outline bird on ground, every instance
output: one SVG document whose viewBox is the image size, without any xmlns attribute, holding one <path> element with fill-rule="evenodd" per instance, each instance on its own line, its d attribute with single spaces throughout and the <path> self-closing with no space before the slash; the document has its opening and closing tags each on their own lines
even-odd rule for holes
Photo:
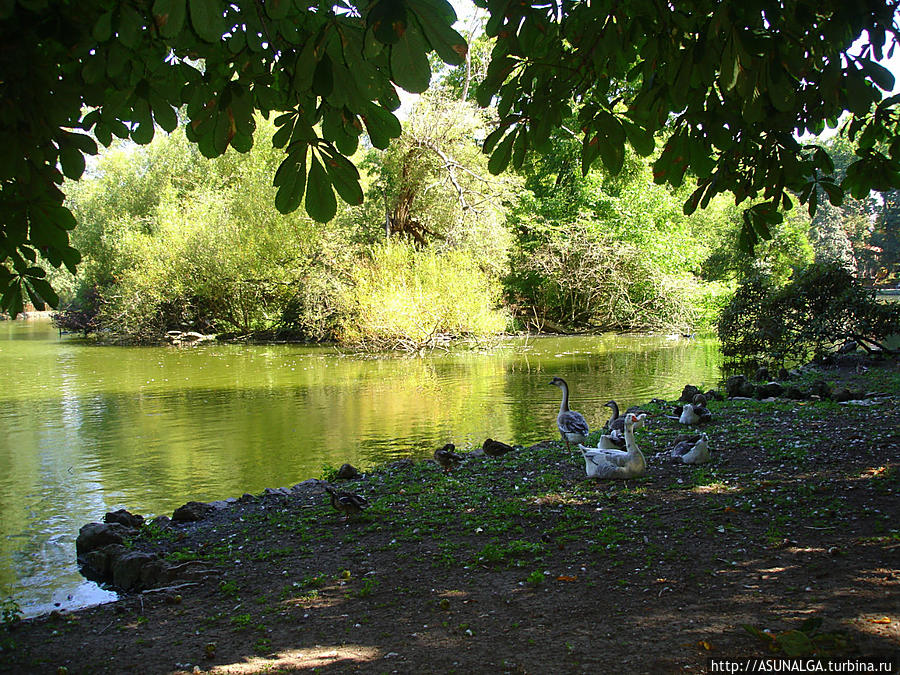
<svg viewBox="0 0 900 675">
<path fill-rule="evenodd" d="M 647 417 L 646 413 L 637 414 L 636 409 L 629 410 L 625 416 L 619 417 L 615 420 L 616 424 L 609 434 L 602 435 L 599 440 L 597 447 L 600 449 L 620 449 L 626 445 L 624 433 L 624 427 L 625 419 L 629 413 L 635 416 L 634 427 L 636 429 L 643 427 Z M 617 423 L 621 421 L 621 425 Z"/>
<path fill-rule="evenodd" d="M 325 484 L 325 490 L 329 493 L 332 506 L 345 515 L 345 519 L 357 515 L 369 506 L 367 499 L 361 495 L 350 492 L 339 490 L 332 486 Z"/>
<path fill-rule="evenodd" d="M 681 459 L 683 463 L 690 464 L 701 464 L 710 461 L 709 442 L 708 434 L 704 433 L 694 439 L 690 439 L 679 441 L 670 451 L 670 456 Z"/>
<path fill-rule="evenodd" d="M 710 421 L 712 416 L 710 411 L 705 406 L 690 403 L 686 403 L 683 408 L 678 421 L 683 424 L 690 425 L 705 423 Z"/>
<path fill-rule="evenodd" d="M 514 447 L 499 441 L 494 440 L 488 437 L 484 442 L 482 447 L 483 453 L 489 456 L 494 457 L 503 455 L 514 450 Z"/>
<path fill-rule="evenodd" d="M 458 466 L 463 459 L 463 457 L 455 452 L 455 444 L 449 443 L 434 452 L 434 460 L 447 472 Z"/>
<path fill-rule="evenodd" d="M 634 432 L 637 416 L 628 412 L 625 416 L 625 428 L 624 433 L 626 450 L 587 449 L 583 445 L 579 446 L 585 461 L 585 469 L 588 477 L 607 479 L 624 479 L 642 476 L 646 471 L 646 460 L 636 443 L 634 437 Z"/>
<path fill-rule="evenodd" d="M 571 450 L 570 443 L 578 444 L 583 443 L 590 432 L 588 423 L 581 413 L 569 409 L 569 389 L 565 380 L 559 377 L 553 377 L 549 383 L 562 389 L 562 399 L 559 413 L 557 417 L 557 426 L 566 445 L 567 450 Z"/>
</svg>

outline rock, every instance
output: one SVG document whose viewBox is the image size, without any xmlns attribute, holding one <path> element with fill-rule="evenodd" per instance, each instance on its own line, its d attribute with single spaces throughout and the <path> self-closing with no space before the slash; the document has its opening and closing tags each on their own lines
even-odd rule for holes
<svg viewBox="0 0 900 675">
<path fill-rule="evenodd" d="M 126 538 L 134 535 L 137 531 L 118 523 L 89 523 L 80 528 L 76 543 L 76 552 L 79 557 L 95 549 L 111 544 L 123 544 Z"/>
<path fill-rule="evenodd" d="M 346 480 L 360 477 L 359 471 L 349 463 L 343 463 L 334 476 L 337 478 Z"/>
<path fill-rule="evenodd" d="M 695 395 L 701 393 L 700 389 L 693 385 L 686 385 L 683 390 L 679 400 L 684 403 L 690 403 L 693 399 Z"/>
<path fill-rule="evenodd" d="M 785 398 L 793 400 L 804 400 L 808 396 L 803 392 L 796 386 L 791 386 L 786 389 L 784 396 Z"/>
<path fill-rule="evenodd" d="M 414 464 L 413 460 L 409 458 L 405 458 L 389 464 L 387 468 L 391 471 L 405 471 L 413 468 Z"/>
<path fill-rule="evenodd" d="M 251 503 L 255 502 L 257 498 L 253 495 L 249 493 L 244 493 L 237 501 L 242 504 Z"/>
<path fill-rule="evenodd" d="M 112 563 L 112 581 L 115 586 L 124 590 L 140 590 L 140 585 L 142 570 L 144 566 L 159 559 L 155 554 L 138 551 L 130 551 L 116 558 Z"/>
<path fill-rule="evenodd" d="M 168 529 L 171 525 L 171 518 L 165 515 L 160 515 L 155 517 L 151 520 L 149 524 L 154 527 L 160 530 L 164 530 Z"/>
<path fill-rule="evenodd" d="M 754 378 L 754 380 L 758 382 L 764 382 L 770 379 L 769 370 L 765 367 L 761 367 L 757 369 Z"/>
<path fill-rule="evenodd" d="M 841 388 L 832 392 L 831 398 L 836 402 L 845 402 L 850 400 L 854 397 L 849 390 L 845 388 Z"/>
<path fill-rule="evenodd" d="M 778 379 L 783 381 L 791 379 L 792 375 L 786 368 L 782 367 L 779 370 Z"/>
<path fill-rule="evenodd" d="M 213 507 L 201 502 L 191 501 L 176 509 L 173 514 L 172 520 L 178 522 L 190 522 L 202 520 L 208 516 L 213 511 Z"/>
<path fill-rule="evenodd" d="M 159 558 L 155 558 L 144 563 L 140 568 L 140 588 L 145 589 L 156 587 L 170 583 L 175 576 L 169 563 Z"/>
<path fill-rule="evenodd" d="M 733 375 L 727 378 L 725 386 L 727 395 L 729 398 L 743 395 L 741 392 L 743 386 L 747 383 L 745 375 Z"/>
<path fill-rule="evenodd" d="M 719 401 L 723 400 L 723 396 L 717 389 L 711 389 L 704 393 L 704 396 L 709 400 L 714 400 Z"/>
<path fill-rule="evenodd" d="M 144 524 L 144 516 L 133 514 L 124 509 L 120 509 L 113 512 L 109 512 L 104 515 L 104 523 L 119 523 L 128 527 L 139 529 Z"/>
<path fill-rule="evenodd" d="M 290 495 L 290 490 L 287 488 L 265 488 L 263 495 L 268 496 L 282 497 Z"/>
<path fill-rule="evenodd" d="M 756 387 L 756 396 L 761 399 L 766 398 L 774 397 L 776 398 L 780 396 L 784 393 L 785 389 L 779 382 L 771 381 Z"/>
<path fill-rule="evenodd" d="M 831 386 L 823 380 L 816 380 L 811 386 L 809 395 L 818 396 L 823 399 L 831 398 Z"/>
<path fill-rule="evenodd" d="M 114 561 L 130 551 L 123 544 L 110 544 L 93 550 L 79 557 L 81 564 L 81 571 L 84 576 L 89 579 L 101 582 L 108 581 L 111 576 L 112 566 Z"/>
</svg>

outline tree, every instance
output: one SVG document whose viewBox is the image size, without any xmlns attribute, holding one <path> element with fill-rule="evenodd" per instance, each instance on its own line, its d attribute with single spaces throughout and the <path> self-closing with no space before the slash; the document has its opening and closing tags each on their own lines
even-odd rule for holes
<svg viewBox="0 0 900 675">
<path fill-rule="evenodd" d="M 396 87 L 422 93 L 431 81 L 430 50 L 455 66 L 465 61 L 466 43 L 452 27 L 456 16 L 446 0 L 368 0 L 310 3 L 281 0 L 128 0 L 3 0 L 0 9 L 0 307 L 20 311 L 24 292 L 38 306 L 58 300 L 37 261 L 39 251 L 55 267 L 75 268 L 81 257 L 68 238 L 76 220 L 63 205 L 62 178 L 80 178 L 88 156 L 116 136 L 147 144 L 157 127 L 174 130 L 180 113 L 188 119 L 189 138 L 207 158 L 221 155 L 229 146 L 245 152 L 254 143 L 254 111 L 276 114 L 274 144 L 286 153 L 274 177 L 276 207 L 286 214 L 303 204 L 310 217 L 326 222 L 336 211 L 335 192 L 351 205 L 363 200 L 357 171 L 349 160 L 364 130 L 373 146 L 383 148 L 400 133 Z M 487 35 L 498 38 L 478 98 L 482 106 L 497 100 L 501 125 L 484 141 L 492 172 L 499 173 L 511 162 L 520 167 L 528 150 L 540 150 L 570 111 L 579 115 L 583 172 L 599 158 L 614 174 L 622 166 L 626 142 L 646 156 L 654 150 L 656 132 L 668 126 L 672 131 L 655 166 L 656 181 L 678 185 L 690 170 L 700 183 L 685 205 L 687 212 L 704 207 L 717 192 L 732 191 L 739 202 L 761 194 L 765 200 L 746 211 L 742 239 L 747 246 L 769 235 L 769 227 L 792 202 L 786 191 L 794 189 L 813 211 L 823 191 L 834 204 L 846 190 L 855 196 L 900 187 L 897 97 L 880 100 L 894 79 L 878 62 L 897 35 L 894 0 L 847 3 L 842 0 L 775 0 L 661 3 L 478 1 L 488 9 Z M 837 124 L 843 111 L 851 112 L 845 128 L 861 153 L 840 185 L 832 180 L 828 151 L 817 146 L 805 153 L 793 133 Z"/>
<path fill-rule="evenodd" d="M 294 3 L 287 0 L 237 0 L 225 4 L 212 0 L 84 0 L 8 0 L 0 4 L 0 215 L 0 308 L 21 311 L 23 292 L 39 307 L 59 301 L 36 262 L 38 251 L 54 266 L 74 270 L 81 256 L 68 239 L 76 220 L 63 204 L 62 178 L 79 179 L 85 168 L 85 155 L 97 154 L 97 141 L 108 146 L 114 136 L 143 144 L 151 142 L 157 127 L 174 131 L 180 113 L 188 119 L 188 137 L 206 157 L 218 157 L 229 147 L 245 152 L 251 148 L 255 129 L 254 112 L 276 113 L 274 145 L 286 153 L 274 177 L 276 207 L 286 214 L 305 202 L 306 213 L 323 223 L 336 213 L 335 190 L 346 203 L 360 203 L 363 197 L 356 168 L 349 161 L 365 128 L 370 143 L 382 149 L 401 132 L 393 112 L 400 104 L 395 85 L 414 93 L 426 90 L 431 76 L 427 53 L 433 50 L 449 64 L 464 63 L 466 43 L 452 27 L 456 15 L 446 0 L 381 0 L 353 2 Z"/>
<path fill-rule="evenodd" d="M 497 38 L 489 71 L 477 94 L 482 106 L 496 99 L 501 123 L 483 144 L 495 171 L 521 166 L 528 151 L 546 148 L 553 130 L 573 113 L 578 113 L 583 173 L 598 159 L 614 174 L 623 166 L 626 143 L 646 157 L 654 151 L 656 133 L 665 128 L 672 130 L 654 167 L 654 180 L 680 186 L 688 171 L 696 176 L 699 185 L 684 205 L 686 214 L 707 206 L 714 195 L 730 191 L 738 202 L 763 197 L 746 211 L 740 236 L 744 249 L 771 236 L 770 227 L 782 219 L 779 209 L 792 207 L 791 190 L 813 213 L 822 194 L 838 205 L 846 191 L 857 197 L 896 186 L 900 178 L 897 96 L 880 100 L 895 85 L 892 74 L 876 62 L 897 45 L 896 0 L 848 4 L 842 0 L 818 0 L 651 3 L 567 2 L 558 4 L 479 0 L 490 12 L 486 33 Z M 839 185 L 835 180 L 827 148 L 815 144 L 804 148 L 795 133 L 820 133 L 827 125 L 836 127 L 845 111 L 847 136 L 859 146 L 858 156 Z M 875 145 L 884 140 L 887 154 Z"/>
</svg>

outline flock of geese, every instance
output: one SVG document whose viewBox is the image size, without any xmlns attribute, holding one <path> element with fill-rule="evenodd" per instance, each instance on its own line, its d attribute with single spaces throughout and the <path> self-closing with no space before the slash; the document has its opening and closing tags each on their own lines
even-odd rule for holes
<svg viewBox="0 0 900 675">
<path fill-rule="evenodd" d="M 590 426 L 582 413 L 569 409 L 569 384 L 562 378 L 554 376 L 549 383 L 562 389 L 562 398 L 557 419 L 557 427 L 568 451 L 575 444 L 584 459 L 587 477 L 601 479 L 627 479 L 643 476 L 647 469 L 647 460 L 635 442 L 634 431 L 645 424 L 648 415 L 630 407 L 623 416 L 616 402 L 612 400 L 603 405 L 611 409 L 611 415 L 596 448 L 584 445 L 590 433 Z M 701 464 L 710 461 L 709 437 L 705 432 L 698 435 L 681 436 L 668 453 L 657 454 L 677 459 L 687 464 Z M 332 506 L 348 518 L 359 514 L 369 505 L 364 496 L 339 490 L 327 484 L 324 489 L 329 493 Z M 709 422 L 713 416 L 705 406 L 706 400 L 702 394 L 696 394 L 691 402 L 683 406 L 677 419 L 682 425 L 693 426 Z M 450 472 L 464 460 L 464 456 L 457 453 L 454 443 L 449 443 L 434 452 L 434 461 L 446 472 Z M 513 446 L 488 438 L 482 446 L 482 453 L 495 458 L 514 450 Z"/>
<path fill-rule="evenodd" d="M 549 383 L 562 389 L 562 399 L 557 420 L 558 429 L 567 448 L 576 443 L 583 456 L 587 476 L 602 479 L 624 479 L 642 476 L 646 473 L 647 463 L 645 457 L 635 442 L 634 430 L 644 425 L 647 415 L 631 408 L 622 416 L 616 401 L 610 401 L 603 405 L 611 408 L 611 416 L 606 426 L 608 433 L 602 435 L 595 449 L 584 445 L 590 432 L 588 423 L 581 413 L 571 410 L 569 406 L 569 387 L 565 380 L 555 376 Z M 681 438 L 667 454 L 688 464 L 700 464 L 710 461 L 708 434 Z M 692 426 L 709 422 L 713 416 L 705 406 L 706 400 L 702 394 L 696 394 L 691 402 L 683 406 L 678 419 L 681 424 Z"/>
</svg>

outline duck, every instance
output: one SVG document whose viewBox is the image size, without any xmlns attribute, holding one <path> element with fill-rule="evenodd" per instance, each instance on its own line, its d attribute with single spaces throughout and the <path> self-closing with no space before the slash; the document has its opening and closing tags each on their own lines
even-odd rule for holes
<svg viewBox="0 0 900 675">
<path fill-rule="evenodd" d="M 514 447 L 499 441 L 494 440 L 488 437 L 484 442 L 482 448 L 484 454 L 493 457 L 498 457 L 514 450 Z"/>
<path fill-rule="evenodd" d="M 709 442 L 708 434 L 704 433 L 694 439 L 688 439 L 680 441 L 670 450 L 670 456 L 681 459 L 683 463 L 690 464 L 701 464 L 710 461 Z"/>
<path fill-rule="evenodd" d="M 686 403 L 683 408 L 678 421 L 683 424 L 690 425 L 705 423 L 710 421 L 712 416 L 710 411 L 704 406 L 691 403 Z"/>
<path fill-rule="evenodd" d="M 452 443 L 447 443 L 442 448 L 438 449 L 434 452 L 434 460 L 447 472 L 453 469 L 462 461 L 463 457 L 455 452 L 455 445 Z"/>
<path fill-rule="evenodd" d="M 632 413 L 626 413 L 624 432 L 626 450 L 589 449 L 579 444 L 585 463 L 585 469 L 588 477 L 607 479 L 624 479 L 637 477 L 646 474 L 646 460 L 636 443 L 634 437 L 634 432 L 637 416 Z"/>
<path fill-rule="evenodd" d="M 325 484 L 325 490 L 330 494 L 331 503 L 334 508 L 345 515 L 345 520 L 360 513 L 370 505 L 367 499 L 361 495 L 350 492 L 339 490 L 331 485 Z"/>
<path fill-rule="evenodd" d="M 569 410 L 569 389 L 565 380 L 555 376 L 549 383 L 562 389 L 562 399 L 559 413 L 557 417 L 557 426 L 566 445 L 567 451 L 571 449 L 570 443 L 579 444 L 584 442 L 590 432 L 588 423 L 580 412 Z"/>
</svg>

